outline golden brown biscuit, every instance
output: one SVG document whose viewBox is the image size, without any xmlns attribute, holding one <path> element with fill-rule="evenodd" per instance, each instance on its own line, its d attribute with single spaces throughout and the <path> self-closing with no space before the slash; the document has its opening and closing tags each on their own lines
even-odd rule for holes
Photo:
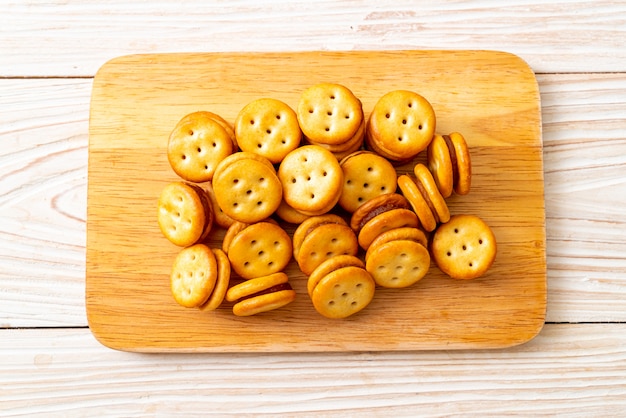
<svg viewBox="0 0 626 418">
<path fill-rule="evenodd" d="M 204 239 L 212 229 L 213 221 L 213 211 L 210 199 L 206 192 L 200 187 L 192 184 L 181 182 L 174 182 L 167 185 L 161 192 L 157 206 L 157 220 L 162 234 L 173 244 L 184 247 L 194 244 Z"/>
<path fill-rule="evenodd" d="M 427 248 L 415 241 L 399 239 L 378 244 L 372 250 L 369 257 L 366 260 L 366 270 L 371 274 L 375 281 L 380 286 L 390 288 L 402 288 L 410 286 L 423 278 L 429 270 L 430 264 L 430 256 Z"/>
<path fill-rule="evenodd" d="M 474 279 L 484 275 L 494 262 L 497 251 L 496 237 L 490 227 L 480 217 L 473 215 L 453 215 L 447 223 L 440 225 L 433 235 L 431 246 L 432 257 L 441 271 L 455 279 Z"/>
<path fill-rule="evenodd" d="M 468 146 L 463 136 L 459 132 L 454 132 L 449 135 L 444 137 L 449 148 L 452 147 L 450 154 L 456 162 L 453 167 L 455 168 L 454 173 L 454 192 L 460 195 L 464 195 L 469 193 L 471 185 L 471 160 Z"/>
<path fill-rule="evenodd" d="M 327 318 L 339 319 L 346 318 L 359 312 L 369 305 L 373 299 L 375 292 L 375 283 L 370 273 L 361 267 L 353 266 L 346 266 L 333 271 L 327 274 L 317 282 L 311 293 L 311 300 L 316 311 Z"/>
<path fill-rule="evenodd" d="M 282 271 L 287 265 L 292 257 L 293 249 L 291 239 L 285 230 L 273 222 L 264 221 L 248 225 L 235 235 L 230 242 L 226 250 L 232 268 L 241 278 L 248 279 L 263 276 Z"/>
<path fill-rule="evenodd" d="M 452 193 L 454 180 L 453 169 L 451 154 L 445 139 L 440 135 L 436 134 L 433 138 L 427 149 L 427 161 L 428 167 L 431 172 L 441 194 L 445 198 L 449 197 Z"/>
<path fill-rule="evenodd" d="M 221 249 L 212 249 L 212 251 L 215 256 L 217 264 L 217 277 L 215 285 L 206 302 L 200 306 L 200 309 L 204 311 L 209 311 L 217 309 L 220 306 L 224 299 L 229 286 L 231 271 L 230 263 L 226 254 Z"/>
<path fill-rule="evenodd" d="M 410 203 L 420 222 L 422 227 L 427 231 L 433 231 L 437 225 L 437 220 L 425 198 L 422 194 L 414 180 L 409 175 L 403 174 L 398 177 L 398 186 L 406 198 Z"/>
<path fill-rule="evenodd" d="M 238 149 L 238 145 L 236 141 L 234 129 L 233 128 L 228 121 L 227 121 L 221 116 L 215 113 L 202 110 L 204 111 L 199 111 L 193 112 L 184 116 L 177 124 L 182 124 L 186 123 L 190 121 L 197 120 L 204 118 L 210 119 L 218 123 L 226 131 L 232 142 L 232 149 L 234 153 Z"/>
<path fill-rule="evenodd" d="M 397 175 L 394 167 L 388 160 L 372 152 L 366 151 L 358 151 L 349 155 L 339 162 L 344 174 L 344 180 L 342 192 L 338 203 L 345 210 L 352 213 L 361 205 L 372 198 L 382 194 L 395 193 L 397 186 Z"/>
<path fill-rule="evenodd" d="M 409 209 L 399 208 L 387 210 L 378 214 L 363 225 L 358 235 L 358 243 L 364 250 L 368 249 L 372 241 L 384 232 L 398 228 L 403 228 L 407 227 L 416 228 L 420 225 L 415 213 Z"/>
<path fill-rule="evenodd" d="M 307 145 L 298 148 L 287 155 L 281 163 L 278 169 L 278 177 L 282 185 L 283 197 L 287 204 L 299 212 L 313 216 L 325 213 L 332 209 L 339 199 L 342 190 L 343 178 L 343 172 L 336 158 L 328 150 L 316 145 Z"/>
<path fill-rule="evenodd" d="M 359 234 L 362 227 L 370 220 L 377 215 L 383 212 L 394 209 L 409 209 L 410 205 L 406 198 L 400 194 L 396 193 L 390 193 L 377 196 L 362 204 L 352 215 L 350 219 L 350 225 L 357 235 Z"/>
<path fill-rule="evenodd" d="M 214 193 L 219 206 L 225 214 L 233 219 L 246 223 L 254 223 L 269 217 L 275 212 L 282 200 L 282 187 L 273 167 L 255 158 L 239 158 L 233 161 L 229 161 L 224 167 L 220 166 L 213 180 Z"/>
<path fill-rule="evenodd" d="M 353 230 L 344 222 L 323 221 L 312 224 L 308 227 L 309 222 L 312 218 L 300 225 L 299 229 L 304 225 L 306 229 L 305 235 L 297 248 L 295 237 L 294 240 L 294 255 L 300 269 L 305 275 L 309 275 L 319 264 L 328 259 L 340 255 L 350 255 L 355 256 L 358 252 L 358 245 L 357 238 Z"/>
<path fill-rule="evenodd" d="M 312 216 L 304 214 L 299 212 L 287 204 L 283 199 L 276 211 L 276 215 L 281 219 L 286 222 L 293 224 L 299 224 Z"/>
<path fill-rule="evenodd" d="M 338 255 L 324 261 L 317 266 L 309 276 L 307 283 L 307 291 L 310 297 L 313 290 L 320 280 L 328 274 L 343 267 L 354 266 L 362 268 L 366 268 L 362 260 L 355 256 L 351 255 Z"/>
<path fill-rule="evenodd" d="M 215 197 L 214 188 L 213 190 L 212 182 L 208 182 L 203 185 L 205 190 L 211 201 L 211 205 L 213 210 L 214 223 L 223 228 L 227 228 L 235 222 L 232 218 L 222 211 Z"/>
<path fill-rule="evenodd" d="M 414 173 L 416 177 L 416 184 L 422 193 L 430 207 L 437 221 L 441 223 L 444 223 L 448 221 L 450 217 L 449 209 L 445 200 L 439 191 L 431 173 L 425 165 L 419 163 L 414 166 Z"/>
<path fill-rule="evenodd" d="M 269 275 L 255 278 L 246 281 L 232 287 L 227 292 L 226 299 L 230 302 L 236 302 L 233 306 L 233 313 L 237 316 L 249 316 L 254 315 L 283 307 L 292 302 L 296 297 L 296 293 L 292 288 L 288 281 L 288 276 L 283 272 L 278 272 Z"/>
<path fill-rule="evenodd" d="M 363 119 L 363 112 L 360 100 L 345 86 L 332 83 L 320 83 L 303 90 L 296 111 L 300 126 L 306 138 L 313 143 L 320 144 L 340 144 L 346 142 L 355 135 Z"/>
<path fill-rule="evenodd" d="M 274 164 L 280 163 L 285 155 L 299 146 L 302 136 L 295 111 L 284 102 L 271 98 L 261 98 L 248 103 L 239 113 L 235 122 L 235 132 L 238 144 L 241 150 L 258 154 L 266 158 Z"/>
<path fill-rule="evenodd" d="M 428 146 L 432 139 L 435 131 L 436 119 L 434 109 L 427 99 L 415 92 L 403 90 L 396 90 L 383 95 L 375 105 L 370 116 L 367 129 L 368 139 L 385 157 L 396 160 L 406 160 L 414 157 Z"/>
<path fill-rule="evenodd" d="M 214 288 L 218 275 L 218 270 L 216 258 L 210 248 L 203 244 L 197 244 L 182 249 L 175 258 L 171 271 L 170 279 L 171 291 L 176 302 L 185 307 L 197 307 L 206 302 Z"/>
<path fill-rule="evenodd" d="M 200 116 L 196 118 L 186 117 L 184 123 L 178 123 L 170 134 L 167 153 L 169 163 L 176 174 L 187 181 L 196 182 L 205 182 L 212 179 L 217 164 L 233 152 L 233 143 L 226 130 L 214 119 Z"/>
<path fill-rule="evenodd" d="M 320 225 L 330 223 L 334 223 L 343 225 L 347 225 L 345 219 L 338 215 L 329 213 L 321 215 L 312 216 L 303 221 L 295 230 L 292 237 L 294 256 L 297 259 L 300 248 L 307 235 L 315 228 Z"/>
<path fill-rule="evenodd" d="M 391 229 L 380 234 L 372 241 L 365 254 L 365 260 L 367 260 L 372 253 L 377 249 L 379 245 L 396 240 L 405 240 L 414 241 L 426 247 L 428 246 L 428 240 L 425 233 L 418 228 L 412 227 L 401 227 L 397 228 Z"/>
</svg>

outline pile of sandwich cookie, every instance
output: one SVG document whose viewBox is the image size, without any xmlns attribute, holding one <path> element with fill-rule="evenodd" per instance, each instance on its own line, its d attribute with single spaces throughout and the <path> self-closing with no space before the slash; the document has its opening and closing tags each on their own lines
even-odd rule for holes
<svg viewBox="0 0 626 418">
<path fill-rule="evenodd" d="M 461 133 L 437 134 L 435 112 L 431 103 L 417 92 L 396 89 L 380 97 L 367 117 L 360 100 L 348 87 L 339 84 L 319 83 L 304 90 L 295 108 L 275 98 L 260 98 L 244 105 L 232 124 L 218 114 L 203 110 L 183 115 L 167 139 L 167 159 L 178 180 L 164 185 L 157 202 L 157 222 L 163 236 L 178 248 L 170 273 L 170 292 L 180 306 L 212 312 L 227 302 L 236 316 L 248 316 L 282 308 L 294 301 L 297 296 L 286 270 L 292 260 L 307 279 L 307 293 L 313 310 L 326 318 L 347 318 L 365 309 L 375 297 L 377 287 L 400 289 L 414 285 L 428 274 L 432 262 L 444 273 L 454 279 L 473 279 L 483 276 L 493 264 L 497 250 L 495 234 L 481 218 L 472 214 L 451 214 L 446 199 L 452 195 L 467 195 L 471 187 L 471 159 L 468 145 Z M 221 248 L 211 248 L 208 242 L 216 229 L 224 230 Z M 396 167 L 409 165 L 411 172 L 398 172 Z"/>
</svg>

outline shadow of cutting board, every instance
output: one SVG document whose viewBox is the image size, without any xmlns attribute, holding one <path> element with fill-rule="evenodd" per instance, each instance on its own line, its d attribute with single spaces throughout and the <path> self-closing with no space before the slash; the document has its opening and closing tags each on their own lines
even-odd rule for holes
<svg viewBox="0 0 626 418">
<path fill-rule="evenodd" d="M 114 349 L 148 352 L 352 351 L 504 348 L 532 340 L 544 324 L 546 301 L 545 223 L 540 103 L 537 82 L 531 69 L 515 55 L 489 51 L 361 51 L 349 52 L 164 54 L 119 57 L 105 64 L 94 78 L 90 119 L 87 230 L 86 307 L 90 329 L 100 342 Z M 451 213 L 475 213 L 493 227 L 499 245 L 495 264 L 484 277 L 471 281 L 456 281 L 445 276 L 433 265 L 427 277 L 407 289 L 377 289 L 375 299 L 363 312 L 344 320 L 328 320 L 315 312 L 306 293 L 306 279 L 293 260 L 286 270 L 298 295 L 296 301 L 282 309 L 243 319 L 233 315 L 230 302 L 211 313 L 177 306 L 169 291 L 169 269 L 179 249 L 161 236 L 156 220 L 156 202 L 163 186 L 178 179 L 169 166 L 166 155 L 168 135 L 181 116 L 197 110 L 210 110 L 233 123 L 241 107 L 260 96 L 280 99 L 295 108 L 302 90 L 318 82 L 338 82 L 350 88 L 362 101 L 366 117 L 379 97 L 391 90 L 404 89 L 420 93 L 431 102 L 437 114 L 437 133 L 460 131 L 469 143 L 473 166 L 472 190 L 469 195 L 448 198 Z M 214 229 L 207 243 L 220 248 L 224 230 Z M 398 172 L 410 172 L 412 164 L 398 168 Z"/>
</svg>

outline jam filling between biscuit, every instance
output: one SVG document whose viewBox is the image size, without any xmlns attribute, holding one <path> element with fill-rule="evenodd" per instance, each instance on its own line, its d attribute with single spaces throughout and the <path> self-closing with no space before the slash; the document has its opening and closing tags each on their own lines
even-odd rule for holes
<svg viewBox="0 0 626 418">
<path fill-rule="evenodd" d="M 359 230 L 368 222 L 375 217 L 385 212 L 395 209 L 404 208 L 404 206 L 399 204 L 389 203 L 385 203 L 373 209 L 366 214 L 363 218 L 359 224 Z"/>
<path fill-rule="evenodd" d="M 450 155 L 453 174 L 453 184 L 455 187 L 458 183 L 459 175 L 458 162 L 454 145 L 449 135 L 442 135 L 448 149 L 449 155 Z"/>
<path fill-rule="evenodd" d="M 427 204 L 435 219 L 436 223 L 440 223 L 440 220 L 437 212 L 430 198 L 429 194 L 423 184 L 419 178 L 416 178 L 416 179 L 415 183 L 419 191 L 423 197 Z"/>
<path fill-rule="evenodd" d="M 273 293 L 285 290 L 293 290 L 293 289 L 289 282 L 284 282 L 286 283 L 281 283 L 270 287 L 249 295 L 244 296 L 238 299 L 236 303 L 242 302 L 242 301 L 267 294 Z"/>
</svg>

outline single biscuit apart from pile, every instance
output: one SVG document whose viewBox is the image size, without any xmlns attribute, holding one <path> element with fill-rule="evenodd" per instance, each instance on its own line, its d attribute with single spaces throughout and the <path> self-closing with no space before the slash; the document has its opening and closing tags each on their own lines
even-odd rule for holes
<svg viewBox="0 0 626 418">
<path fill-rule="evenodd" d="M 431 250 L 433 258 L 440 270 L 449 276 L 456 279 L 474 279 L 484 275 L 494 262 L 497 251 L 496 239 L 492 230 L 482 219 L 475 215 L 463 215 L 453 215 L 448 222 L 439 226 L 432 237 Z"/>
</svg>

